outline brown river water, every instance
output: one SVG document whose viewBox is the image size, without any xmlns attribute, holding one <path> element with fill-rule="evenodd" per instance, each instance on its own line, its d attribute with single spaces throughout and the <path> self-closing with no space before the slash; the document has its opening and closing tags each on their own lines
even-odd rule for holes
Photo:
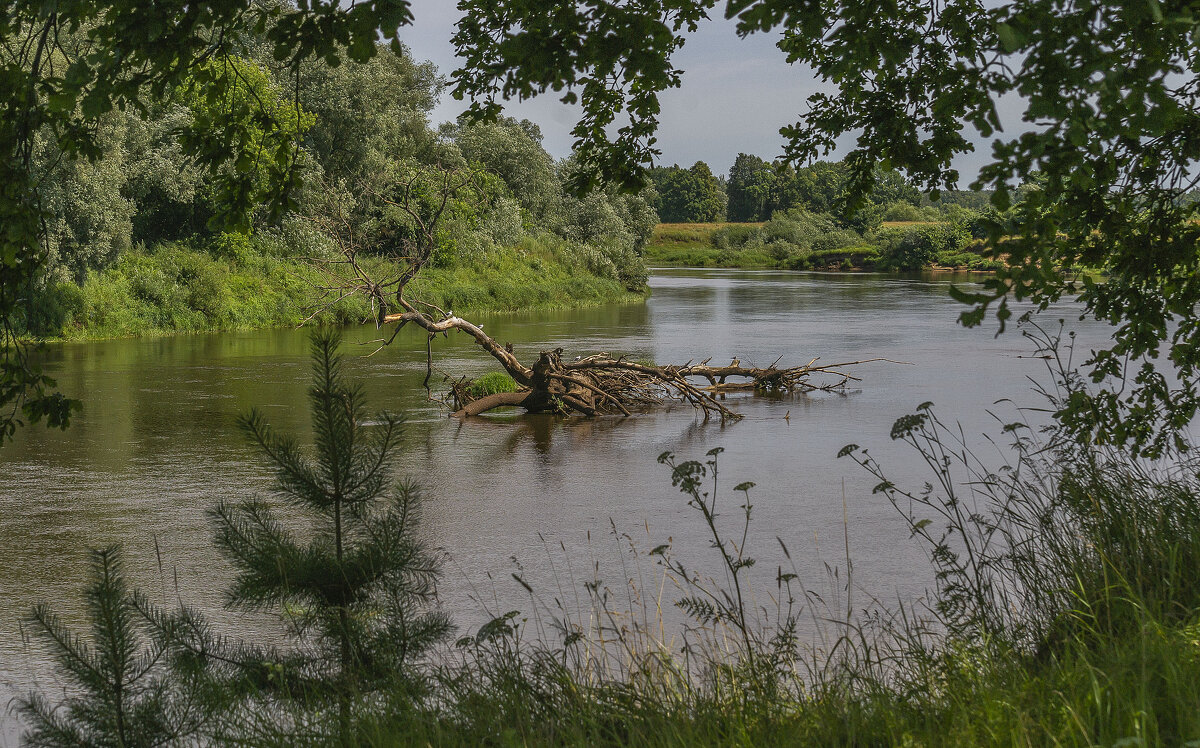
<svg viewBox="0 0 1200 748">
<path fill-rule="evenodd" d="M 954 322 L 961 309 L 946 293 L 951 282 L 970 283 L 970 277 L 687 270 L 659 270 L 651 277 L 652 294 L 645 304 L 481 317 L 488 331 L 531 362 L 540 350 L 562 346 L 568 358 L 598 351 L 676 363 L 707 358 L 758 365 L 803 363 L 816 356 L 827 362 L 885 357 L 913 364 L 870 363 L 856 369 L 862 380 L 845 395 L 820 393 L 771 399 L 740 394 L 730 399 L 745 418 L 735 423 L 703 422 L 688 406 L 665 408 L 627 418 L 569 419 L 507 415 L 458 422 L 424 393 L 424 338 L 414 330 L 371 358 L 359 357 L 372 348 L 347 345 L 351 373 L 364 384 L 374 406 L 404 412 L 408 419 L 401 469 L 420 480 L 426 496 L 423 523 L 429 540 L 450 554 L 441 588 L 442 601 L 465 630 L 487 619 L 484 603 L 494 610 L 530 609 L 529 597 L 510 576 L 519 562 L 524 578 L 550 598 L 573 585 L 562 577 L 568 564 L 584 582 L 599 562 L 603 574 L 620 555 L 613 525 L 648 548 L 670 537 L 678 555 L 701 562 L 710 552 L 704 528 L 655 458 L 666 450 L 694 459 L 719 446 L 723 485 L 755 481 L 751 551 L 773 575 L 781 538 L 802 570 L 820 576 L 826 563 L 842 564 L 848 539 L 858 594 L 886 601 L 915 600 L 930 583 L 929 564 L 887 502 L 870 492 L 875 480 L 836 452 L 848 442 L 868 446 L 900 484 L 925 481 L 911 453 L 888 439 L 893 420 L 932 400 L 943 420 L 960 421 L 968 433 L 997 432 L 988 410 L 1001 398 L 1039 406 L 1028 377 L 1045 378 L 1045 366 L 1015 329 L 996 337 L 994 325 L 968 331 Z M 62 692 L 53 670 L 24 634 L 28 612 L 38 601 L 48 601 L 76 626 L 82 622 L 79 593 L 87 578 L 86 549 L 120 542 L 132 581 L 167 602 L 179 600 L 203 609 L 229 629 L 239 622 L 221 608 L 228 569 L 213 548 L 205 511 L 218 501 L 262 494 L 270 483 L 269 470 L 231 425 L 236 415 L 256 404 L 275 426 L 308 435 L 306 332 L 279 330 L 53 345 L 46 354 L 46 366 L 66 393 L 83 399 L 86 408 L 66 432 L 27 428 L 0 455 L 0 743 L 12 742 L 18 730 L 6 704 L 31 688 Z M 434 343 L 435 366 L 445 372 L 480 374 L 494 367 L 463 335 Z M 1072 322 L 1088 337 L 1101 339 L 1106 330 L 1095 323 Z M 352 328 L 345 333 L 351 343 L 377 337 L 374 329 Z M 1075 313 L 1066 307 L 1047 314 L 1046 321 Z"/>
</svg>

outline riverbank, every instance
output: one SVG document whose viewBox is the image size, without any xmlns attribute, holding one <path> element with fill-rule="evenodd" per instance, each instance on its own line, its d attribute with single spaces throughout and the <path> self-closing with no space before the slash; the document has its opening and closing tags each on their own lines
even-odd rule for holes
<svg viewBox="0 0 1200 748">
<path fill-rule="evenodd" d="M 783 215 L 765 223 L 658 224 L 645 249 L 646 262 L 656 266 L 699 267 L 737 269 L 772 269 L 845 271 L 914 270 L 994 270 L 999 263 L 981 255 L 982 245 L 961 227 L 948 223 L 903 221 L 885 222 L 877 229 L 865 233 L 819 225 L 813 226 Z"/>
<path fill-rule="evenodd" d="M 186 333 L 265 329 L 296 326 L 309 317 L 336 324 L 359 322 L 374 317 L 366 298 L 357 294 L 339 299 L 340 293 L 324 294 L 323 288 L 337 283 L 314 264 L 263 243 L 247 244 L 225 253 L 180 242 L 128 251 L 111 268 L 89 274 L 84 283 L 60 282 L 36 304 L 35 317 L 39 331 L 49 340 L 87 340 Z M 568 308 L 644 300 L 645 290 L 632 291 L 593 257 L 581 256 L 578 247 L 548 235 L 523 238 L 519 245 L 458 260 L 448 265 L 427 267 L 409 284 L 410 297 L 460 314 Z M 367 257 L 361 262 L 380 277 L 386 276 L 384 259 Z"/>
</svg>

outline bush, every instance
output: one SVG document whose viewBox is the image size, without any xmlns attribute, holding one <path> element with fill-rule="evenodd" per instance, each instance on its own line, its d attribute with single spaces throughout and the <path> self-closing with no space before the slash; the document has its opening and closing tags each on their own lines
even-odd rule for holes
<svg viewBox="0 0 1200 748">
<path fill-rule="evenodd" d="M 829 214 L 813 213 L 803 209 L 798 208 L 773 215 L 770 221 L 764 224 L 761 231 L 765 242 L 776 241 L 783 241 L 805 250 L 811 249 L 813 242 L 824 236 L 840 230 L 837 224 Z"/>
<path fill-rule="evenodd" d="M 515 380 L 507 374 L 502 372 L 490 372 L 473 380 L 466 390 L 467 394 L 476 399 L 494 394 L 517 391 L 517 386 Z"/>
<path fill-rule="evenodd" d="M 964 226 L 956 224 L 934 224 L 907 227 L 902 229 L 886 229 L 876 233 L 873 237 L 880 247 L 882 269 L 912 271 L 930 266 L 941 253 L 961 252 L 971 239 Z"/>
<path fill-rule="evenodd" d="M 762 243 L 762 233 L 759 226 L 740 224 L 728 224 L 713 232 L 711 240 L 713 245 L 720 249 L 733 249 Z"/>
<path fill-rule="evenodd" d="M 255 249 L 252 245 L 250 235 L 243 233 L 218 233 L 208 241 L 208 250 L 215 257 L 233 260 L 239 262 L 244 262 L 255 254 Z"/>
<path fill-rule="evenodd" d="M 896 201 L 880 207 L 880 220 L 887 222 L 921 222 L 930 220 L 928 212 L 908 202 Z"/>
<path fill-rule="evenodd" d="M 82 295 L 78 286 L 70 281 L 57 281 L 47 280 L 32 292 L 29 303 L 24 310 L 24 316 L 14 319 L 14 327 L 18 334 L 28 334 L 36 336 L 53 336 L 59 334 L 66 322 L 82 308 Z"/>
<path fill-rule="evenodd" d="M 861 245 L 863 240 L 862 236 L 856 232 L 846 229 L 839 229 L 816 237 L 809 246 L 813 252 L 826 252 L 852 246 Z"/>
</svg>

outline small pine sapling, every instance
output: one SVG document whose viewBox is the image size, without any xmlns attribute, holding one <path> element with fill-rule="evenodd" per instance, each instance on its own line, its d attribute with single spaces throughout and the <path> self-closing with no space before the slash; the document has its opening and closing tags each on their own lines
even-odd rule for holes
<svg viewBox="0 0 1200 748">
<path fill-rule="evenodd" d="M 335 705 L 340 718 L 336 726 L 314 722 L 347 738 L 352 713 L 384 690 L 409 683 L 418 659 L 451 632 L 450 621 L 435 605 L 439 558 L 416 535 L 420 496 L 413 483 L 392 479 L 401 425 L 401 417 L 388 413 L 377 414 L 369 427 L 362 387 L 345 381 L 337 333 L 321 330 L 312 336 L 313 382 L 309 395 L 316 449 L 304 451 L 293 437 L 276 433 L 257 410 L 239 419 L 241 427 L 274 467 L 273 494 L 288 510 L 258 500 L 220 504 L 212 511 L 218 547 L 237 571 L 227 600 L 231 607 L 251 611 L 282 613 L 294 646 L 281 659 L 281 682 L 289 684 L 281 695 L 295 704 L 321 710 Z"/>
<path fill-rule="evenodd" d="M 45 603 L 36 607 L 32 615 L 33 628 L 67 682 L 68 696 L 57 706 L 36 692 L 19 701 L 16 708 L 27 726 L 21 744 L 33 747 L 88 746 L 126 748 L 175 744 L 197 734 L 209 714 L 181 688 L 184 684 L 171 676 L 167 643 L 145 612 L 144 599 L 128 590 L 117 548 L 111 547 L 91 552 L 93 579 L 85 594 L 86 609 L 93 633 L 89 640 L 71 631 Z"/>
</svg>

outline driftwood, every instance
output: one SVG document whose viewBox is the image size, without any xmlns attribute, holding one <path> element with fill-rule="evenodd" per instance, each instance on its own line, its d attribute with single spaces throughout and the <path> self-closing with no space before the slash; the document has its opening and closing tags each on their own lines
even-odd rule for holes
<svg viewBox="0 0 1200 748">
<path fill-rule="evenodd" d="M 767 368 L 744 366 L 736 359 L 726 366 L 710 366 L 708 359 L 698 364 L 653 365 L 603 353 L 564 362 L 562 348 L 541 352 L 533 367 L 525 367 L 508 346 L 504 346 L 469 321 L 447 314 L 439 320 L 402 301 L 409 310 L 385 316 L 381 322 L 398 324 L 395 333 L 411 322 L 433 335 L 457 330 L 473 337 L 479 346 L 495 358 L 518 385 L 518 391 L 489 394 L 476 398 L 470 394 L 470 382 L 463 378 L 452 385 L 455 417 L 475 416 L 499 407 L 520 407 L 529 412 L 554 412 L 592 416 L 606 414 L 630 415 L 633 411 L 672 400 L 687 403 L 701 410 L 706 418 L 737 419 L 742 416 L 727 406 L 720 395 L 731 391 L 789 392 L 838 391 L 859 378 L 843 370 L 849 366 L 888 359 L 872 359 L 821 365 L 816 358 L 801 366 L 779 368 L 777 361 Z"/>
<path fill-rule="evenodd" d="M 743 366 L 736 358 L 725 366 L 711 366 L 708 358 L 699 364 L 661 365 L 633 361 L 603 353 L 564 362 L 562 349 L 542 351 L 531 367 L 521 363 L 511 348 L 490 337 L 479 326 L 431 304 L 406 297 L 406 286 L 430 262 L 438 224 L 451 201 L 474 193 L 477 175 L 469 170 L 437 167 L 414 171 L 388 194 L 375 196 L 379 203 L 399 209 L 408 216 L 415 237 L 389 252 L 387 277 L 373 277 L 361 262 L 353 223 L 337 211 L 316 220 L 319 228 L 334 241 L 339 250 L 334 257 L 309 258 L 325 275 L 329 284 L 318 286 L 327 300 L 322 309 L 352 294 L 365 294 L 371 301 L 377 327 L 396 325 L 390 335 L 376 341 L 379 350 L 391 343 L 406 325 L 417 325 L 427 333 L 426 388 L 433 373 L 432 342 L 436 335 L 457 331 L 471 336 L 482 349 L 496 360 L 517 384 L 518 390 L 475 397 L 466 377 L 451 384 L 452 413 L 458 417 L 471 417 L 499 407 L 520 407 L 530 412 L 551 412 L 592 416 L 606 414 L 630 415 L 634 411 L 670 401 L 687 403 L 702 411 L 704 418 L 738 419 L 742 416 L 728 407 L 723 394 L 735 391 L 786 392 L 836 391 L 859 379 L 843 369 L 883 358 L 820 365 L 815 358 L 803 365 L 780 368 L 778 360 L 766 368 Z"/>
</svg>

